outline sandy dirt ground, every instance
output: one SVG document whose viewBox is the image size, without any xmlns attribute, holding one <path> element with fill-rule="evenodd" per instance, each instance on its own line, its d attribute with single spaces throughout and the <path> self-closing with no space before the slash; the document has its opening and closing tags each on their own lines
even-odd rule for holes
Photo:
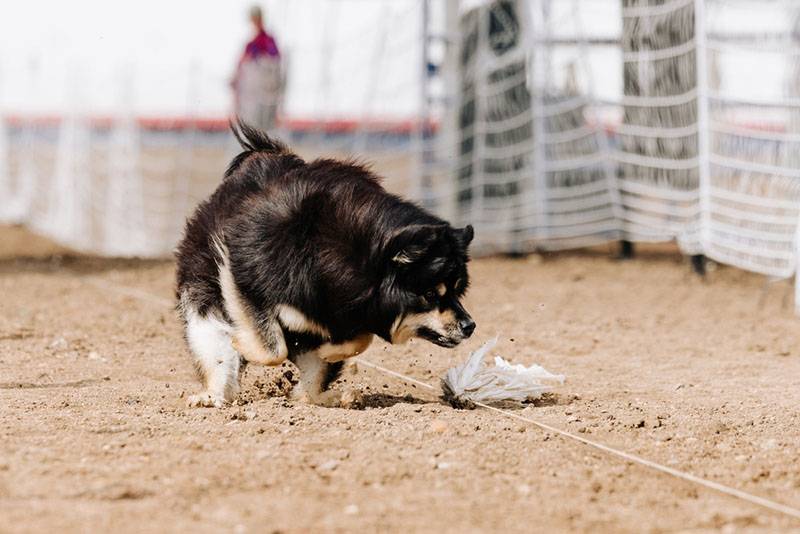
<svg viewBox="0 0 800 534">
<path fill-rule="evenodd" d="M 198 389 L 172 308 L 173 265 L 169 262 L 124 261 L 72 256 L 15 227 L 0 229 L 0 532 L 315 532 L 360 531 L 523 532 L 800 531 L 800 522 L 608 455 L 538 428 L 485 410 L 458 411 L 438 401 L 436 395 L 360 365 L 351 366 L 336 387 L 364 393 L 365 409 L 329 409 L 293 403 L 280 396 L 288 369 L 248 368 L 240 403 L 220 410 L 186 408 L 186 396 Z M 674 467 L 800 508 L 800 320 L 792 313 L 788 283 L 764 284 L 763 278 L 720 266 L 703 283 L 670 247 L 650 247 L 636 261 L 614 262 L 606 249 L 523 259 L 483 259 L 471 263 L 473 286 L 466 301 L 479 326 L 472 340 L 451 351 L 420 342 L 395 347 L 376 342 L 363 358 L 430 383 L 487 339 L 499 334 L 498 352 L 517 363 L 538 363 L 569 378 L 550 399 L 517 409 L 517 413 Z"/>
</svg>

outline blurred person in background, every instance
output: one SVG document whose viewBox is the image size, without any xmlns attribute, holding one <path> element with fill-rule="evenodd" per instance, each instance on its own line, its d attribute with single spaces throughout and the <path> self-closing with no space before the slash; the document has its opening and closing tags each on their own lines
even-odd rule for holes
<svg viewBox="0 0 800 534">
<path fill-rule="evenodd" d="M 249 124 L 265 131 L 273 129 L 276 123 L 285 85 L 284 71 L 281 56 L 274 38 L 265 30 L 263 11 L 259 6 L 253 6 L 249 11 L 249 18 L 255 30 L 255 35 L 246 45 L 231 83 L 234 94 L 234 111 L 237 116 Z"/>
</svg>

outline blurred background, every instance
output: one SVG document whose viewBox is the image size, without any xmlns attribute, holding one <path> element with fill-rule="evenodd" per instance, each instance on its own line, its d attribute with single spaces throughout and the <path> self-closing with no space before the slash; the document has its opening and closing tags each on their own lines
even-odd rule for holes
<svg viewBox="0 0 800 534">
<path fill-rule="evenodd" d="M 179 238 L 186 215 L 215 188 L 236 148 L 226 124 L 234 113 L 288 141 L 305 157 L 355 155 L 373 164 L 390 190 L 407 195 L 455 223 L 476 225 L 476 254 L 519 254 L 620 242 L 622 255 L 633 255 L 636 241 L 675 241 L 702 273 L 707 258 L 780 279 L 795 276 L 800 209 L 800 4 L 786 0 L 353 0 L 113 2 L 44 0 L 3 4 L 0 20 L 0 222 L 23 226 L 78 251 L 107 256 L 168 257 Z M 267 37 L 258 37 L 259 20 Z"/>
</svg>

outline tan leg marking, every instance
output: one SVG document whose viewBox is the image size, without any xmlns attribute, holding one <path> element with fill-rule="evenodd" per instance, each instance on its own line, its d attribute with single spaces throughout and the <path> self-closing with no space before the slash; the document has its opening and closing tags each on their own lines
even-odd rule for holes
<svg viewBox="0 0 800 534">
<path fill-rule="evenodd" d="M 287 330 L 295 332 L 308 332 L 318 335 L 323 338 L 330 338 L 330 332 L 323 326 L 310 319 L 298 309 L 292 306 L 284 304 L 277 306 L 277 314 L 281 322 Z"/>
<path fill-rule="evenodd" d="M 316 352 L 319 358 L 329 363 L 337 362 L 363 353 L 371 343 L 374 337 L 372 334 L 362 334 L 351 340 L 339 344 L 327 343 L 319 347 Z"/>
</svg>

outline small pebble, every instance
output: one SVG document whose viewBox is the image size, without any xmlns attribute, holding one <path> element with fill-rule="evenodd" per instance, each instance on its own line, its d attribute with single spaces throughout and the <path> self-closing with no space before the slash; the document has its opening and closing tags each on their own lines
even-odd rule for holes
<svg viewBox="0 0 800 534">
<path fill-rule="evenodd" d="M 336 469 L 340 463 L 338 460 L 332 459 L 321 464 L 316 467 L 318 471 L 326 472 L 330 472 Z"/>
<path fill-rule="evenodd" d="M 434 433 L 441 434 L 445 433 L 448 429 L 448 424 L 444 421 L 436 419 L 432 421 L 429 425 L 428 430 Z"/>
<path fill-rule="evenodd" d="M 56 350 L 63 350 L 68 348 L 69 344 L 64 337 L 60 337 L 55 339 L 49 344 L 49 348 Z"/>
</svg>

